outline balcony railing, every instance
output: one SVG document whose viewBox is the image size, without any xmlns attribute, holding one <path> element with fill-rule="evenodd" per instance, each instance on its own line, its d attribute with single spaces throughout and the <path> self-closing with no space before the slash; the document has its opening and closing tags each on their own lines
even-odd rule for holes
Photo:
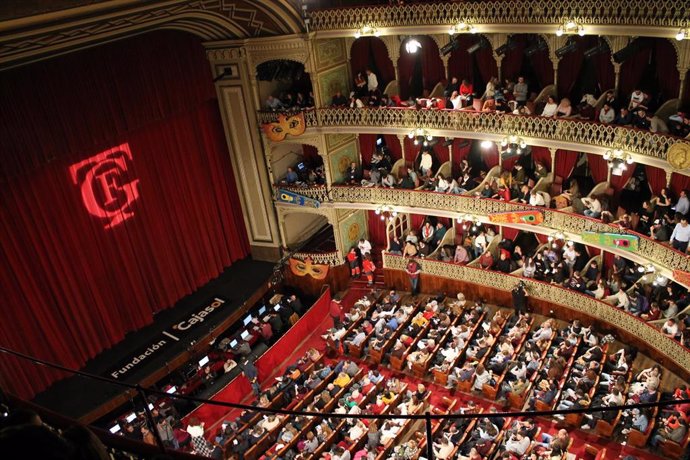
<svg viewBox="0 0 690 460">
<path fill-rule="evenodd" d="M 308 185 L 302 186 L 298 185 L 278 184 L 274 184 L 274 198 L 279 201 L 279 196 L 280 190 L 283 190 L 298 194 L 308 198 L 316 200 L 320 202 L 324 202 L 329 200 L 328 191 L 327 187 L 324 185 Z"/>
<path fill-rule="evenodd" d="M 690 141 L 666 134 L 654 133 L 642 130 L 574 119 L 569 119 L 449 110 L 419 110 L 407 108 L 352 109 L 324 108 L 304 111 L 307 127 L 321 128 L 326 131 L 333 129 L 367 127 L 378 129 L 392 128 L 401 130 L 401 135 L 414 128 L 442 131 L 438 134 L 459 137 L 481 138 L 487 134 L 502 136 L 509 135 L 517 135 L 528 138 L 576 144 L 587 147 L 618 148 L 652 159 L 666 161 L 669 148 L 676 143 L 682 143 L 690 147 Z M 278 112 L 259 112 L 259 123 L 268 123 L 277 121 Z"/>
<path fill-rule="evenodd" d="M 567 18 L 577 19 L 582 24 L 625 26 L 668 27 L 677 28 L 684 26 L 687 18 L 683 3 L 672 0 L 640 0 L 633 2 L 622 0 L 612 0 L 605 2 L 594 0 L 553 0 L 546 2 L 539 0 L 527 1 L 505 0 L 486 2 L 448 2 L 432 4 L 410 4 L 398 6 L 376 6 L 318 10 L 310 12 L 310 29 L 314 31 L 327 31 L 359 28 L 365 25 L 383 27 L 450 25 L 462 20 L 468 21 L 474 24 L 557 24 Z"/>
<path fill-rule="evenodd" d="M 690 351 L 676 341 L 665 336 L 651 325 L 630 314 L 611 305 L 580 293 L 547 283 L 492 271 L 425 259 L 417 259 L 421 266 L 424 274 L 472 283 L 510 292 L 519 280 L 525 281 L 530 297 L 554 303 L 597 319 L 638 338 L 673 361 L 683 369 L 690 370 Z M 384 269 L 405 270 L 408 259 L 399 256 L 383 254 L 383 265 Z"/>
<path fill-rule="evenodd" d="M 297 188 L 293 191 L 312 197 L 318 196 L 321 203 L 333 203 L 337 208 L 339 204 L 359 204 L 364 208 L 386 203 L 393 206 L 439 211 L 450 213 L 468 213 L 487 220 L 489 215 L 496 213 L 522 211 L 536 209 L 543 213 L 544 222 L 539 225 L 539 229 L 547 229 L 554 232 L 558 231 L 572 235 L 580 235 L 585 232 L 630 234 L 639 238 L 639 250 L 634 254 L 645 261 L 670 270 L 678 270 L 690 272 L 690 256 L 636 232 L 624 230 L 596 219 L 543 207 L 537 207 L 506 201 L 427 191 L 373 187 L 334 186 L 328 191 L 322 187 L 313 187 Z"/>
<path fill-rule="evenodd" d="M 304 261 L 308 258 L 310 258 L 314 264 L 326 265 L 333 266 L 337 266 L 343 264 L 343 260 L 337 251 L 323 252 L 310 252 L 307 250 L 303 250 L 295 253 L 290 257 Z"/>
</svg>

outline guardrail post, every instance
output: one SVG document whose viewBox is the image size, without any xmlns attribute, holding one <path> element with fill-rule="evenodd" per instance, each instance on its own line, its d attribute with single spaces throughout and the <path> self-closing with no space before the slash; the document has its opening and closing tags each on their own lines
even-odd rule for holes
<svg viewBox="0 0 690 460">
<path fill-rule="evenodd" d="M 434 460 L 433 445 L 433 441 L 432 426 L 430 413 L 428 410 L 425 414 L 426 436 L 426 448 L 427 452 L 426 454 L 427 460 Z"/>
<path fill-rule="evenodd" d="M 136 389 L 144 405 L 144 408 L 147 421 L 149 425 L 149 428 L 153 434 L 157 445 L 162 453 L 166 453 L 166 449 L 161 437 L 157 429 L 157 425 L 149 408 L 149 403 L 147 399 L 146 393 L 140 385 L 136 385 Z"/>
</svg>

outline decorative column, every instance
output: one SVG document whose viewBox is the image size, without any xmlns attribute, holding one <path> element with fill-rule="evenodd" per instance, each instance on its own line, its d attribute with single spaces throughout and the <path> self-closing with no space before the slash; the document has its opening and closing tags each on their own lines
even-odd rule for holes
<svg viewBox="0 0 690 460">
<path fill-rule="evenodd" d="M 670 188 L 673 171 L 674 170 L 669 169 L 665 169 L 666 179 L 666 186 Z"/>
<path fill-rule="evenodd" d="M 389 57 L 391 60 L 394 68 L 395 76 L 395 80 L 399 82 L 399 77 L 398 60 L 400 56 L 400 49 L 401 45 L 400 41 L 399 36 L 395 35 L 386 35 L 381 38 L 385 45 L 388 51 Z"/>
<path fill-rule="evenodd" d="M 549 149 L 551 156 L 551 171 L 553 174 L 554 179 L 555 177 L 555 172 L 554 174 L 556 163 L 555 165 L 556 159 L 556 153 L 558 149 L 553 147 L 549 147 Z"/>
<path fill-rule="evenodd" d="M 615 77 L 614 90 L 614 94 L 617 95 L 618 93 L 619 84 L 620 80 L 620 72 L 621 64 L 617 63 L 613 63 Z"/>
<path fill-rule="evenodd" d="M 405 141 L 406 135 L 397 134 L 396 136 L 400 142 L 402 159 L 406 162 L 407 162 L 406 158 L 405 145 Z"/>
<path fill-rule="evenodd" d="M 686 67 L 682 67 L 678 67 L 680 82 L 679 93 L 678 98 L 682 101 L 684 94 L 685 90 L 686 78 L 687 73 L 689 69 Z"/>
<path fill-rule="evenodd" d="M 248 61 L 245 48 L 226 46 L 207 49 L 207 56 L 210 62 L 213 76 L 221 75 L 225 71 L 226 76 L 216 81 L 215 85 L 228 148 L 241 200 L 241 211 L 243 215 L 253 258 L 257 260 L 276 261 L 280 258 L 281 237 L 273 201 L 272 186 L 264 148 L 269 148 L 262 140 L 256 114 L 257 91 L 252 79 L 254 71 Z"/>
</svg>

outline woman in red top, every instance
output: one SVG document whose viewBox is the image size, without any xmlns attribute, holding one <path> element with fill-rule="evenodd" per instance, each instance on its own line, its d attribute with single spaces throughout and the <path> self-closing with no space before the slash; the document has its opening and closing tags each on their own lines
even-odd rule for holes
<svg viewBox="0 0 690 460">
<path fill-rule="evenodd" d="M 473 85 L 465 79 L 463 79 L 461 84 L 459 90 L 461 101 L 463 107 L 472 104 L 473 89 Z"/>
<path fill-rule="evenodd" d="M 351 272 L 351 278 L 360 277 L 360 270 L 357 252 L 353 246 L 346 256 L 346 259 L 349 265 Z"/>
<path fill-rule="evenodd" d="M 368 282 L 368 286 L 373 286 L 374 278 L 374 273 L 376 269 L 375 265 L 368 254 L 363 261 L 363 271 L 367 278 Z"/>
</svg>

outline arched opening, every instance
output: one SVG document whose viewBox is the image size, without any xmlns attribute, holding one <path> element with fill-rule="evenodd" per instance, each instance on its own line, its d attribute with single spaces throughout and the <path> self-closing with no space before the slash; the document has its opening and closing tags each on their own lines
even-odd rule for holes
<svg viewBox="0 0 690 460">
<path fill-rule="evenodd" d="M 429 95 L 437 84 L 445 80 L 443 61 L 441 61 L 438 47 L 435 41 L 431 38 L 427 36 L 410 37 L 416 39 L 421 44 L 421 48 L 414 53 L 408 53 L 405 47 L 408 39 L 401 43 L 401 52 L 398 61 L 398 67 L 401 99 L 416 98 Z"/>
<path fill-rule="evenodd" d="M 323 167 L 323 159 L 318 153 L 318 149 L 312 145 L 291 143 L 282 143 L 273 147 L 271 151 L 271 166 L 275 183 L 282 185 L 321 185 L 325 184 L 325 177 Z"/>
<path fill-rule="evenodd" d="M 615 76 L 613 66 L 611 62 L 611 53 L 607 42 L 602 38 L 595 36 L 575 36 L 568 39 L 568 43 L 573 45 L 572 50 L 563 56 L 559 61 L 558 76 L 558 94 L 560 98 L 568 97 L 574 106 L 579 102 L 583 95 L 591 94 L 596 98 L 606 91 L 613 88 L 615 84 Z"/>
<path fill-rule="evenodd" d="M 354 78 L 360 72 L 366 80 L 365 72 L 368 67 L 378 78 L 379 89 L 383 91 L 391 80 L 395 80 L 395 72 L 393 64 L 389 56 L 387 48 L 383 41 L 377 37 L 360 37 L 353 42 L 350 55 L 350 64 L 351 74 Z"/>
<path fill-rule="evenodd" d="M 474 35 L 462 34 L 454 38 L 457 40 L 457 44 L 451 52 L 448 64 L 449 78 L 457 77 L 459 82 L 465 79 L 474 86 L 474 94 L 478 97 L 482 96 L 486 84 L 492 77 L 498 77 L 498 70 L 490 42 L 483 35 Z"/>
<path fill-rule="evenodd" d="M 315 106 L 310 75 L 305 70 L 304 64 L 296 61 L 281 59 L 276 59 L 259 64 L 256 69 L 256 76 L 259 87 L 259 95 L 263 109 L 276 110 L 304 109 Z"/>
<path fill-rule="evenodd" d="M 618 94 L 621 101 L 627 104 L 630 94 L 636 89 L 640 89 L 650 96 L 649 108 L 653 111 L 666 101 L 678 97 L 680 88 L 679 72 L 676 66 L 676 52 L 672 44 L 666 39 L 644 37 L 635 39 L 626 48 L 614 54 L 614 60 L 622 61 Z"/>
<path fill-rule="evenodd" d="M 517 81 L 518 77 L 523 76 L 528 85 L 530 93 L 538 93 L 543 88 L 553 83 L 554 72 L 552 63 L 550 59 L 548 45 L 542 36 L 535 34 L 516 34 L 510 36 L 506 45 L 506 50 L 501 62 L 501 76 L 503 80 Z"/>
<path fill-rule="evenodd" d="M 336 250 L 335 239 L 332 227 L 325 216 L 313 213 L 293 212 L 285 215 L 281 224 L 283 227 L 285 242 L 289 250 L 298 250 L 301 252 L 306 252 L 321 253 L 332 252 Z"/>
</svg>

